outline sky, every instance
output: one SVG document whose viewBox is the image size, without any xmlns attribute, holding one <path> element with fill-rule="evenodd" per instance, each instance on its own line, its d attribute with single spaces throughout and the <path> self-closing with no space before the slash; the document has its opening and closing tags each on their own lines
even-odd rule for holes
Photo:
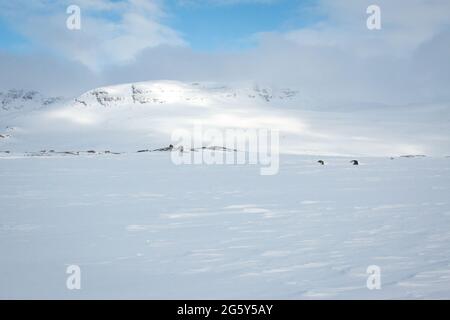
<svg viewBox="0 0 450 320">
<path fill-rule="evenodd" d="M 194 50 L 204 51 L 225 50 L 236 50 L 249 47 L 253 35 L 260 32 L 268 32 L 276 30 L 283 30 L 306 25 L 319 20 L 320 16 L 316 14 L 299 18 L 302 11 L 307 11 L 315 2 L 311 0 L 254 0 L 240 1 L 214 0 L 210 1 L 182 0 L 156 1 L 148 0 L 141 3 L 150 2 L 156 3 L 162 11 L 161 22 L 178 32 L 180 37 L 184 39 Z M 15 51 L 20 50 L 30 50 L 34 48 L 33 40 L 25 37 L 18 31 L 7 17 L 0 19 L 1 35 L 0 43 L 2 48 Z M 99 4 L 97 8 L 88 5 L 86 12 L 89 16 L 117 23 L 121 22 L 122 16 L 119 5 L 116 9 L 104 5 L 102 10 Z M 83 1 L 63 1 L 65 5 L 56 5 L 57 1 L 39 1 L 47 4 L 50 8 L 62 10 L 70 4 L 78 4 L 83 11 Z M 94 0 L 93 2 L 118 4 L 123 3 L 133 3 L 136 7 L 140 6 L 138 1 L 117 0 L 113 1 Z M 20 10 L 18 5 L 14 10 Z"/>
<path fill-rule="evenodd" d="M 162 79 L 227 82 L 249 81 L 295 87 L 312 99 L 327 104 L 391 104 L 444 103 L 450 101 L 450 31 L 449 24 L 450 0 L 440 0 L 226 0 L 20 0 L 14 1 L 0 0 L 0 90 L 16 87 L 40 90 L 53 95 L 76 95 L 98 86 L 131 82 Z M 369 30 L 365 24 L 369 15 L 365 9 L 374 3 L 381 9 L 381 30 Z M 65 24 L 69 15 L 66 11 L 69 5 L 77 5 L 80 9 L 81 29 L 69 30 Z"/>
</svg>

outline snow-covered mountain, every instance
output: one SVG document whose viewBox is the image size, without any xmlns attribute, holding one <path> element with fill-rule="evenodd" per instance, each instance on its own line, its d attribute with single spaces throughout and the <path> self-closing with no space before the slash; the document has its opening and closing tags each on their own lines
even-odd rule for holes
<svg viewBox="0 0 450 320">
<path fill-rule="evenodd" d="M 212 83 L 201 83 L 197 82 L 189 83 L 184 83 L 176 81 L 156 81 L 154 82 L 147 82 L 112 86 L 100 88 L 89 91 L 75 99 L 75 104 L 80 104 L 86 106 L 91 106 L 100 105 L 106 107 L 120 106 L 126 104 L 142 104 L 146 105 L 159 104 L 163 104 L 184 103 L 189 105 L 196 104 L 202 105 L 213 102 L 234 102 L 251 101 L 271 103 L 274 104 L 286 101 L 296 101 L 299 97 L 299 91 L 287 88 L 276 89 L 269 87 L 262 87 L 257 85 L 251 86 L 247 85 L 241 86 L 224 85 Z"/>
<path fill-rule="evenodd" d="M 33 90 L 29 91 L 21 89 L 11 89 L 4 92 L 0 91 L 0 111 L 3 116 L 6 112 L 29 111 L 43 108 L 54 104 L 63 101 L 62 97 L 46 97 L 41 93 Z"/>
<path fill-rule="evenodd" d="M 61 104 L 65 100 L 61 97 L 49 97 L 37 91 L 31 90 L 15 89 L 11 89 L 6 91 L 0 91 L 0 148 L 2 142 L 4 143 L 10 140 L 14 136 L 17 131 L 21 132 L 20 128 L 15 126 L 15 124 L 20 123 L 22 118 L 27 117 L 35 112 L 44 112 L 54 106 Z"/>
<path fill-rule="evenodd" d="M 298 88 L 280 88 L 273 86 L 244 83 L 216 83 L 168 81 L 150 81 L 103 87 L 91 90 L 73 99 L 50 98 L 34 91 L 12 90 L 0 94 L 0 150 L 34 151 L 44 149 L 67 150 L 109 150 L 132 151 L 167 146 L 171 141 L 171 134 L 177 129 L 191 130 L 195 125 L 222 130 L 233 128 L 278 130 L 280 134 L 280 150 L 284 153 L 385 156 L 411 154 L 450 155 L 449 125 L 450 117 L 449 107 L 445 105 L 370 106 L 342 106 L 336 110 L 312 100 Z"/>
<path fill-rule="evenodd" d="M 8 136 L 9 141 L 0 147 L 24 151 L 46 149 L 78 150 L 83 149 L 117 149 L 130 151 L 138 149 L 168 145 L 173 131 L 177 129 L 191 129 L 196 123 L 211 128 L 261 128 L 298 130 L 301 126 L 300 122 L 294 119 L 290 119 L 276 108 L 280 106 L 295 105 L 300 96 L 297 90 L 245 84 L 189 83 L 173 81 L 153 81 L 147 82 L 118 85 L 93 89 L 73 99 L 53 98 L 45 98 L 36 92 L 29 93 L 18 90 L 11 90 L 5 102 L 9 110 L 16 110 L 15 117 L 1 117 L 0 128 L 18 128 L 17 134 Z M 40 112 L 30 113 L 31 110 Z"/>
</svg>

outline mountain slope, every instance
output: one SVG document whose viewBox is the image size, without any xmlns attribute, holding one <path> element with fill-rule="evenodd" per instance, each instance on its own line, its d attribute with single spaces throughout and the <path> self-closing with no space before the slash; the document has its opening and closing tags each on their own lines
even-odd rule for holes
<svg viewBox="0 0 450 320">
<path fill-rule="evenodd" d="M 44 98 L 35 93 L 16 91 L 2 94 L 5 107 L 1 113 L 0 134 L 9 138 L 0 138 L 0 150 L 33 151 L 43 149 L 74 150 L 86 150 L 90 149 L 132 151 L 165 146 L 172 142 L 171 136 L 175 130 L 193 131 L 193 127 L 201 125 L 205 129 L 216 129 L 222 132 L 231 128 L 279 130 L 280 134 L 280 150 L 284 153 L 385 156 L 408 154 L 449 155 L 450 151 L 449 128 L 450 114 L 448 105 L 382 106 L 367 105 L 353 106 L 343 106 L 333 109 L 323 106 L 317 107 L 318 102 L 312 101 L 299 90 L 249 84 L 186 83 L 177 81 L 151 81 L 111 86 L 91 90 L 71 100 Z M 17 129 L 14 135 L 5 132 L 8 126 Z M 202 143 L 208 144 L 207 138 L 201 137 Z"/>
</svg>

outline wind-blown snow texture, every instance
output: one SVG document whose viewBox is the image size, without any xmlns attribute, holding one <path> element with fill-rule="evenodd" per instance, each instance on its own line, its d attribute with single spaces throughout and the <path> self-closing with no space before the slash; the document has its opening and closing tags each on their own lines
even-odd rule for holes
<svg viewBox="0 0 450 320">
<path fill-rule="evenodd" d="M 285 298 L 291 299 L 338 298 L 450 298 L 450 206 L 448 200 L 450 177 L 448 110 L 447 106 L 349 106 L 345 109 L 317 107 L 297 90 L 158 81 L 94 89 L 75 99 L 49 98 L 38 93 L 16 90 L 0 93 L 0 288 L 0 298 Z M 221 129 L 232 128 L 279 129 L 282 155 L 279 174 L 262 177 L 256 165 L 173 165 L 168 152 L 135 152 L 168 146 L 173 129 L 190 129 L 196 124 Z M 67 290 L 66 285 L 66 267 L 73 264 L 81 266 L 81 290 Z M 381 269 L 382 290 L 368 290 L 366 268 L 377 264 Z M 403 154 L 431 154 L 435 157 L 389 158 Z M 361 163 L 354 167 L 348 162 L 356 157 Z M 326 160 L 324 166 L 317 164 L 318 159 Z"/>
<path fill-rule="evenodd" d="M 261 177 L 257 166 L 173 166 L 167 153 L 145 153 L 143 154 L 35 157 L 7 156 L 0 158 L 0 298 L 324 298 L 450 298 L 450 209 L 448 198 L 450 183 L 450 159 L 410 158 L 395 159 L 363 158 L 360 166 L 350 166 L 347 158 L 325 158 L 327 165 L 319 166 L 314 157 L 300 156 L 283 157 L 279 175 Z M 81 266 L 81 290 L 68 291 L 65 286 L 67 266 L 72 264 Z M 366 267 L 374 264 L 381 267 L 382 290 L 366 289 Z"/>
</svg>

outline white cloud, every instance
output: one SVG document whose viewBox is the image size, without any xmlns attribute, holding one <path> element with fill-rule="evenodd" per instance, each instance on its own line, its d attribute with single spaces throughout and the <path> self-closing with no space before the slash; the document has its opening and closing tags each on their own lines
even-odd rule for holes
<svg viewBox="0 0 450 320">
<path fill-rule="evenodd" d="M 71 3 L 70 1 L 60 1 L 57 5 L 51 4 L 44 0 L 35 0 L 33 1 L 16 1 L 12 4 L 3 5 L 1 12 L 6 19 L 21 21 L 21 25 L 13 24 L 32 41 L 43 49 L 64 56 L 68 59 L 75 60 L 84 64 L 93 70 L 98 71 L 109 65 L 130 62 L 142 49 L 164 45 L 182 46 L 186 43 L 177 32 L 161 22 L 166 16 L 161 1 L 130 0 L 115 2 L 103 0 L 95 1 L 80 0 L 76 2 L 81 10 L 81 30 L 67 30 L 66 25 L 67 16 L 66 9 Z"/>
</svg>

